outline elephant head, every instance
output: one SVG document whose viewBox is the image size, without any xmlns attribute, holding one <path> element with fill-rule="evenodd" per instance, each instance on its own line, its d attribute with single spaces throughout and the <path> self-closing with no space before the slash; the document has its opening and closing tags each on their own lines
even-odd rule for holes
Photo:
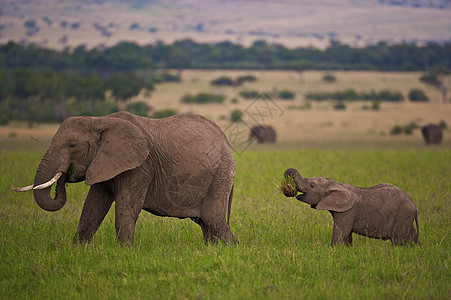
<svg viewBox="0 0 451 300">
<path fill-rule="evenodd" d="M 91 185 L 108 180 L 123 172 L 135 168 L 143 163 L 149 154 L 148 140 L 140 129 L 131 123 L 122 119 L 111 117 L 70 117 L 63 122 L 54 136 L 37 169 L 33 185 L 15 190 L 22 191 L 33 189 L 34 197 L 38 205 L 46 211 L 55 211 L 61 209 L 66 201 L 65 183 L 70 183 L 84 181 L 87 185 Z M 57 181 L 56 194 L 54 199 L 50 196 L 51 186 Z"/>
<path fill-rule="evenodd" d="M 291 176 L 295 179 L 296 187 L 301 194 L 297 195 L 296 198 L 301 201 L 310 204 L 312 208 L 320 210 L 326 210 L 339 212 L 343 212 L 351 209 L 356 201 L 356 195 L 342 185 L 328 178 L 320 177 L 302 177 L 296 169 L 292 168 L 286 170 L 284 176 L 287 177 Z"/>
</svg>

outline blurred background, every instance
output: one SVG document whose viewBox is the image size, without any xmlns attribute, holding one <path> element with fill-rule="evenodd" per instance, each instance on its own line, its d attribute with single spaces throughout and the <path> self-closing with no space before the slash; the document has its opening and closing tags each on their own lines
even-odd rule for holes
<svg viewBox="0 0 451 300">
<path fill-rule="evenodd" d="M 446 147 L 451 146 L 451 36 L 451 0 L 341 0 L 219 1 L 177 0 L 167 1 L 135 0 L 129 1 L 83 0 L 0 1 L 0 139 L 6 142 L 21 139 L 47 141 L 55 132 L 59 122 L 72 115 L 100 116 L 124 109 L 143 116 L 160 118 L 179 113 L 202 114 L 217 123 L 227 134 L 238 128 L 239 135 L 227 136 L 232 143 L 243 143 L 249 139 L 275 147 L 373 146 L 425 147 L 422 126 L 435 123 L 441 130 L 442 140 L 436 144 Z"/>
</svg>

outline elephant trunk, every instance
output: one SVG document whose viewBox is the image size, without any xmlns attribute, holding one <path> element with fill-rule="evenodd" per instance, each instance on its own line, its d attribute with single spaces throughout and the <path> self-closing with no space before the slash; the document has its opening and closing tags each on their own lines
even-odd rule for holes
<svg viewBox="0 0 451 300">
<path fill-rule="evenodd" d="M 302 192 L 301 187 L 300 189 L 302 177 L 298 171 L 299 170 L 297 170 L 293 168 L 290 168 L 286 170 L 284 174 L 285 177 L 292 177 L 295 179 L 296 187 L 299 192 Z"/>
<path fill-rule="evenodd" d="M 46 167 L 49 165 L 53 166 L 55 161 L 48 158 L 49 155 L 46 153 L 43 158 L 39 166 L 35 176 L 33 192 L 36 203 L 43 209 L 47 211 L 56 211 L 60 209 L 65 205 L 66 201 L 66 189 L 65 191 L 66 176 L 65 171 L 53 167 L 49 169 Z M 54 198 L 51 197 L 51 191 L 52 185 L 57 179 L 56 193 Z"/>
</svg>

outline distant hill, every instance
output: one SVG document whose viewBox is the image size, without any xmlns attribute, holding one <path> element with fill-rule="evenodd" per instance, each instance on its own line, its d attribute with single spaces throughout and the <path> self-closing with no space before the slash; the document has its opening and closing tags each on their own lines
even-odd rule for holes
<svg viewBox="0 0 451 300">
<path fill-rule="evenodd" d="M 25 44 L 32 43 L 56 49 L 71 48 L 85 44 L 88 48 L 111 46 L 121 41 L 132 41 L 142 45 L 160 42 L 170 43 L 176 40 L 190 38 L 198 42 L 212 42 L 229 41 L 247 46 L 258 40 L 264 40 L 269 43 L 277 43 L 290 47 L 311 46 L 321 48 L 327 47 L 332 39 L 354 46 L 363 46 L 381 41 L 392 43 L 408 42 L 423 43 L 430 41 L 442 42 L 451 40 L 451 0 L 280 0 L 276 1 L 252 0 L 173 0 L 169 1 L 147 0 L 118 1 L 96 0 L 24 0 L 12 1 L 0 0 L 0 43 L 5 43 L 11 40 Z"/>
</svg>

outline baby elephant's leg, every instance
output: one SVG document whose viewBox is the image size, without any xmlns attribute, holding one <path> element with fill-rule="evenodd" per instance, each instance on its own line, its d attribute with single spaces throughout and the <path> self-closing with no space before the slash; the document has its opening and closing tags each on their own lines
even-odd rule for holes
<svg viewBox="0 0 451 300">
<path fill-rule="evenodd" d="M 391 237 L 391 242 L 395 245 L 403 245 L 409 243 L 415 243 L 417 239 L 416 236 L 417 236 L 416 231 L 413 224 L 414 220 L 414 215 L 407 215 L 399 216 L 398 219 L 394 225 Z"/>
<path fill-rule="evenodd" d="M 352 245 L 352 229 L 350 225 L 348 224 L 343 224 L 340 222 L 335 221 L 334 223 L 332 235 L 332 239 L 331 243 L 332 245 L 343 244 L 350 246 Z"/>
</svg>

